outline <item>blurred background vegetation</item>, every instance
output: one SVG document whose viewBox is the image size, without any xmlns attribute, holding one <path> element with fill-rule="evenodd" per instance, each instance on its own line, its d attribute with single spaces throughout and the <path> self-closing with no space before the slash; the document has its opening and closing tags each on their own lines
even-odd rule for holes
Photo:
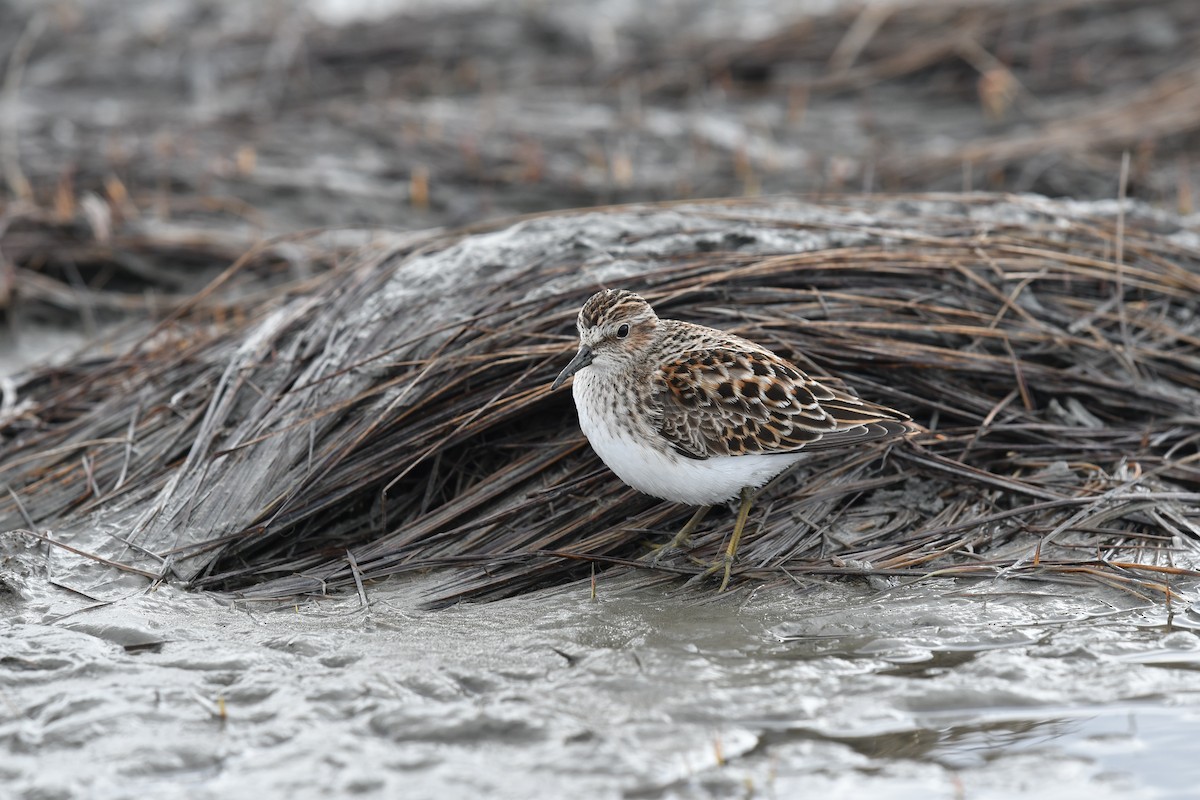
<svg viewBox="0 0 1200 800">
<path fill-rule="evenodd" d="M 414 229 L 467 224 L 518 213 L 636 201 L 765 194 L 983 190 L 1095 199 L 1118 196 L 1125 157 L 1124 192 L 1163 208 L 1193 213 L 1200 148 L 1200 19 L 1193 0 L 915 0 L 904 2 L 689 0 L 645 4 L 613 0 L 456 0 L 323 0 L 247 3 L 237 0 L 0 0 L 0 308 L 6 337 L 23 322 L 96 326 L 96 319 L 172 308 L 262 238 L 326 225 Z M 277 250 L 254 274 L 260 279 L 321 268 L 305 252 Z"/>
</svg>

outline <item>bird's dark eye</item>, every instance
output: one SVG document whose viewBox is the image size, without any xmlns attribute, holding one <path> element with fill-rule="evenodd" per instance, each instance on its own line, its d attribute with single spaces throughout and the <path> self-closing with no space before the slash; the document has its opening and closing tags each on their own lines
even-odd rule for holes
<svg viewBox="0 0 1200 800">
<path fill-rule="evenodd" d="M 618 338 L 625 338 L 629 335 L 630 331 L 630 326 L 627 324 L 622 324 L 617 330 L 616 334 Z"/>
</svg>

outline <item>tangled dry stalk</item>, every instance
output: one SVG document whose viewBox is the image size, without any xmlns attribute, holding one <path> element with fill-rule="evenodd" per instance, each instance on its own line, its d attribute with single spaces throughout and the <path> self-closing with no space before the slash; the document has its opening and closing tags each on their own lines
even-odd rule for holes
<svg viewBox="0 0 1200 800">
<path fill-rule="evenodd" d="M 578 431 L 569 393 L 548 388 L 573 348 L 573 315 L 600 282 L 640 290 L 663 314 L 734 330 L 913 416 L 929 432 L 891 448 L 817 454 L 766 492 L 753 517 L 735 574 L 742 586 L 817 576 L 971 576 L 1066 582 L 1091 579 L 1161 598 L 1184 575 L 1200 539 L 1200 259 L 1196 234 L 1142 208 L 1119 220 L 1113 208 L 968 195 L 847 200 L 814 205 L 784 201 L 628 208 L 540 217 L 494 231 L 381 241 L 301 286 L 242 307 L 242 315 L 216 315 L 211 301 L 176 314 L 128 352 L 28 375 L 0 421 L 0 529 L 47 537 L 142 574 L 263 599 L 327 592 L 400 573 L 440 569 L 446 577 L 436 602 L 509 595 L 614 567 L 642 568 L 649 579 L 697 574 L 720 552 L 731 518 L 714 513 L 697 534 L 691 554 L 648 569 L 647 546 L 681 526 L 690 509 L 651 500 L 625 487 L 596 460 Z M 101 547 L 86 531 L 114 526 L 121 532 Z"/>
</svg>

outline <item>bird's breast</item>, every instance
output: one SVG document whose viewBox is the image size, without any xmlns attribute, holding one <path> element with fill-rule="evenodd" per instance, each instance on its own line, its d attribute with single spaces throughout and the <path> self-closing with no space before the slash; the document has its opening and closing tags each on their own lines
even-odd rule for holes
<svg viewBox="0 0 1200 800">
<path fill-rule="evenodd" d="M 602 379 L 592 370 L 583 370 L 575 375 L 573 390 L 581 428 L 593 449 L 609 469 L 632 488 L 659 498 L 691 505 L 708 505 L 732 499 L 744 487 L 759 487 L 799 459 L 799 454 L 720 456 L 696 460 L 679 454 L 651 425 L 652 409 L 642 409 L 635 405 L 634 394 L 620 382 Z"/>
</svg>

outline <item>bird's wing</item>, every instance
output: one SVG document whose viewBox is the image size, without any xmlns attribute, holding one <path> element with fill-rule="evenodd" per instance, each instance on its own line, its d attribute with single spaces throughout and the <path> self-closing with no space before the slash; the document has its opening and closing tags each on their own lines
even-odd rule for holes
<svg viewBox="0 0 1200 800">
<path fill-rule="evenodd" d="M 765 350 L 752 351 L 716 347 L 682 353 L 659 366 L 654 375 L 656 395 L 661 404 L 659 431 L 680 454 L 699 459 L 722 455 L 783 453 L 836 447 L 896 436 L 908 430 L 903 413 L 867 402 L 814 380 L 789 362 Z"/>
</svg>

